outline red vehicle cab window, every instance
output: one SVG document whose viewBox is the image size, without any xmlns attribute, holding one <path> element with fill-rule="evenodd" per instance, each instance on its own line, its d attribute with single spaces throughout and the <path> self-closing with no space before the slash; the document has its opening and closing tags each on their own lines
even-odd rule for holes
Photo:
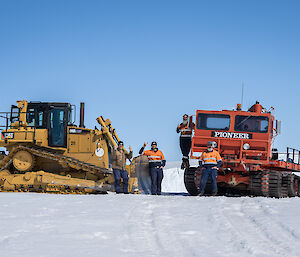
<svg viewBox="0 0 300 257">
<path fill-rule="evenodd" d="M 226 131 L 229 130 L 230 124 L 230 115 L 218 114 L 211 114 L 199 113 L 197 119 L 197 129 L 206 130 L 222 130 Z"/>
<path fill-rule="evenodd" d="M 268 132 L 269 122 L 269 118 L 264 116 L 251 116 L 237 115 L 235 118 L 235 129 L 236 131 L 251 132 L 266 133 Z"/>
</svg>

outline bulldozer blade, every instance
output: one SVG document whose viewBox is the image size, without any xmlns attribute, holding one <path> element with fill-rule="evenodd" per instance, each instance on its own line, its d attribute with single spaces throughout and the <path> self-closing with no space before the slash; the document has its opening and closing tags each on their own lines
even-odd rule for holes
<svg viewBox="0 0 300 257">
<path fill-rule="evenodd" d="M 147 157 L 143 155 L 136 157 L 135 162 L 135 170 L 138 181 L 138 189 L 141 194 L 151 194 L 151 180 L 149 168 L 149 162 Z"/>
</svg>

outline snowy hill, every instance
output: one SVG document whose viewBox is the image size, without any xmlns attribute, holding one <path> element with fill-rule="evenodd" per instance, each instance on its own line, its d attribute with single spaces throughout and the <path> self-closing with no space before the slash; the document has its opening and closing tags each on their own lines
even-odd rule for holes
<svg viewBox="0 0 300 257">
<path fill-rule="evenodd" d="M 177 193 L 187 193 L 186 189 L 184 185 L 184 170 L 180 170 L 181 161 L 175 161 L 173 162 L 167 162 L 167 164 L 165 168 L 164 169 L 164 178 L 162 184 L 162 191 L 172 193 L 170 192 Z M 190 160 L 191 167 L 192 166 L 197 166 L 198 164 L 197 160 Z"/>
<path fill-rule="evenodd" d="M 169 192 L 180 193 L 184 192 L 185 193 L 187 192 L 184 185 L 184 170 L 182 170 L 176 166 L 170 165 L 164 169 L 164 178 L 162 184 L 162 192 Z"/>
</svg>

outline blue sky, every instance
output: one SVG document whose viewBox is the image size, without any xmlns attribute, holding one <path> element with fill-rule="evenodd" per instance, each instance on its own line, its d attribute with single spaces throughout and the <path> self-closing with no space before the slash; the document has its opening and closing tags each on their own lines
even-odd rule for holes
<svg viewBox="0 0 300 257">
<path fill-rule="evenodd" d="M 23 99 L 34 101 L 66 101 L 78 105 L 83 100 L 86 104 L 86 126 L 93 128 L 99 115 L 110 118 L 126 145 L 132 145 L 136 155 L 144 141 L 156 140 L 168 160 L 179 160 L 181 156 L 175 129 L 184 113 L 195 114 L 197 109 L 233 109 L 241 98 L 241 84 L 245 84 L 244 107 L 248 109 L 257 99 L 267 108 L 274 106 L 276 117 L 282 121 L 282 135 L 276 138 L 275 145 L 283 151 L 287 145 L 300 148 L 299 136 L 300 56 L 300 1 L 199 1 L 78 1 L 74 0 L 64 1 L 30 1 L 0 0 L 0 80 L 1 92 L 0 111 L 7 111 L 16 100 Z"/>
</svg>

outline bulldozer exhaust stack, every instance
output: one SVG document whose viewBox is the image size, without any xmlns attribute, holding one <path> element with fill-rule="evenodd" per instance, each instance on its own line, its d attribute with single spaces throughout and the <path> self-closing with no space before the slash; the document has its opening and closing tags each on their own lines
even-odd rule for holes
<svg viewBox="0 0 300 257">
<path fill-rule="evenodd" d="M 85 128 L 83 127 L 85 127 L 84 124 L 84 110 L 85 112 L 84 107 L 85 109 L 84 105 L 85 106 L 84 102 L 81 102 L 80 105 L 80 120 L 79 127 Z"/>
</svg>

